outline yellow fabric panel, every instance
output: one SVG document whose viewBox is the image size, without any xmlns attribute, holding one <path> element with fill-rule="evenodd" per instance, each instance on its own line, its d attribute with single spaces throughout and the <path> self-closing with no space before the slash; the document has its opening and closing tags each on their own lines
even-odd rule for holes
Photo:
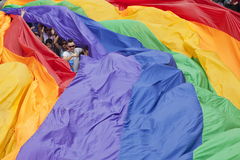
<svg viewBox="0 0 240 160">
<path fill-rule="evenodd" d="M 10 102 L 9 99 L 11 100 L 11 103 L 7 109 L 2 110 L 3 106 L 0 106 L 0 115 L 8 115 L 4 121 L 11 123 L 9 127 L 5 125 L 4 131 L 0 130 L 0 160 L 15 160 L 18 152 L 23 144 L 34 134 L 46 117 L 52 108 L 56 101 L 58 97 L 58 86 L 52 76 L 48 73 L 46 69 L 38 60 L 33 57 L 22 57 L 15 54 L 10 51 L 3 46 L 3 36 L 5 31 L 8 27 L 10 23 L 10 17 L 5 16 L 3 12 L 0 12 L 0 20 L 1 18 L 0 31 L 1 36 L 0 39 L 0 59 L 1 57 L 0 66 L 4 65 L 10 62 L 15 63 L 17 62 L 25 65 L 28 69 L 31 79 L 29 85 L 27 80 L 21 80 L 26 83 L 21 85 L 14 81 L 18 78 L 20 73 L 15 75 L 16 77 L 8 78 L 9 85 L 16 83 L 15 86 L 19 86 L 19 88 L 9 88 L 9 90 L 4 90 L 3 96 L 4 94 L 8 99 L 1 100 L 1 104 Z M 22 68 L 17 67 L 16 71 L 12 67 L 14 73 Z M 24 73 L 20 76 L 27 78 L 27 74 Z M 4 76 L 0 76 L 0 83 L 2 82 L 1 80 Z M 0 85 L 0 86 L 5 85 L 7 83 Z M 7 135 L 2 133 L 6 133 L 7 130 Z M 25 92 L 21 92 L 21 90 Z"/>
<path fill-rule="evenodd" d="M 195 31 L 197 30 L 193 26 L 194 24 L 190 22 L 180 18 L 173 13 L 168 11 L 163 11 L 155 8 L 138 6 L 129 7 L 123 11 L 119 11 L 114 7 L 110 4 L 104 0 L 67 0 L 70 2 L 78 6 L 82 7 L 86 14 L 91 18 L 97 21 L 120 19 L 128 19 L 137 20 L 147 25 L 152 32 L 156 35 L 159 40 L 172 50 L 178 52 L 182 53 L 190 57 L 194 57 L 198 58 L 216 92 L 221 96 L 228 98 L 234 105 L 240 108 L 240 82 L 236 75 L 236 72 L 232 72 L 234 67 L 229 67 L 225 62 L 224 58 L 219 57 L 225 57 L 219 54 L 226 54 L 220 51 L 223 46 L 217 42 L 211 41 L 215 46 L 205 44 L 205 48 L 201 40 L 200 32 Z M 230 47 L 231 51 L 239 55 L 240 53 L 237 47 L 234 46 L 238 43 L 229 41 L 224 50 Z M 234 55 L 232 58 L 234 59 Z"/>
<path fill-rule="evenodd" d="M 104 0 L 70 0 L 66 0 L 69 2 L 77 6 L 79 6 L 82 8 L 89 18 L 91 18 L 97 21 L 106 20 L 110 20 L 119 19 L 122 17 L 115 11 L 118 9 L 111 4 Z M 97 12 L 99 14 L 96 14 Z M 53 0 L 55 1 L 57 0 Z M 96 10 L 96 13 L 95 12 Z"/>
<path fill-rule="evenodd" d="M 134 6 L 128 7 L 126 10 L 120 11 L 115 7 L 109 3 L 104 0 L 97 0 L 99 1 L 91 0 L 67 0 L 76 5 L 81 7 L 86 13 L 89 17 L 97 21 L 111 20 L 118 19 L 127 19 L 136 20 L 140 21 L 148 26 L 149 28 L 163 43 L 174 51 L 177 51 L 185 54 L 190 57 L 192 55 L 184 48 L 185 42 L 189 43 L 190 42 L 195 44 L 193 45 L 199 45 L 199 39 L 196 33 L 190 30 L 188 22 L 180 18 L 171 12 L 165 11 L 150 7 Z"/>
<path fill-rule="evenodd" d="M 33 80 L 33 77 L 27 67 L 23 64 L 15 62 L 10 63 L 0 64 L 0 76 L 1 74 L 0 81 L 0 134 L 0 155 L 3 155 L 4 150 L 3 148 L 8 145 L 8 142 L 14 132 L 14 126 L 17 120 L 18 115 L 19 105 L 24 98 L 25 98 L 25 94 L 30 84 Z"/>
</svg>

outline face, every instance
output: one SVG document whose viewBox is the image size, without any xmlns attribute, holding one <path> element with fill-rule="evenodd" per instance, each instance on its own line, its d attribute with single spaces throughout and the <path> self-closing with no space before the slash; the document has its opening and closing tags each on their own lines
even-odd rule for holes
<svg viewBox="0 0 240 160">
<path fill-rule="evenodd" d="M 47 35 L 51 36 L 52 35 L 51 30 L 50 28 L 46 28 L 45 31 Z"/>
<path fill-rule="evenodd" d="M 74 42 L 70 42 L 67 44 L 68 50 L 68 51 L 73 52 L 74 52 L 75 47 L 75 43 Z"/>
<path fill-rule="evenodd" d="M 88 57 L 89 54 L 88 49 L 84 49 L 83 51 L 85 56 L 86 54 Z"/>
<path fill-rule="evenodd" d="M 64 50 L 68 50 L 68 48 L 67 41 L 63 41 L 62 43 L 62 47 Z"/>
<path fill-rule="evenodd" d="M 36 33 L 34 33 L 36 37 L 40 40 L 41 40 L 41 39 L 39 34 L 35 32 Z"/>
<path fill-rule="evenodd" d="M 52 47 L 52 45 L 50 43 L 46 43 L 46 45 L 50 50 Z"/>
<path fill-rule="evenodd" d="M 39 36 L 36 37 L 41 41 L 41 37 Z"/>
</svg>

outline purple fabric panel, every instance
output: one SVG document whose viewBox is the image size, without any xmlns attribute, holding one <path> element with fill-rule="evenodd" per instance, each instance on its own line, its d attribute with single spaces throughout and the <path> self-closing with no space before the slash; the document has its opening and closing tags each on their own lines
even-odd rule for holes
<svg viewBox="0 0 240 160">
<path fill-rule="evenodd" d="M 81 67 L 76 77 L 70 86 L 66 90 L 59 99 L 54 108 L 42 125 L 32 138 L 23 146 L 17 158 L 19 160 L 65 160 L 69 159 L 74 160 L 85 160 L 90 159 L 94 160 L 99 159 L 117 159 L 120 147 L 120 138 L 130 99 L 132 87 L 139 77 L 141 70 L 141 65 L 136 61 L 134 57 L 125 57 L 119 54 L 112 53 L 99 60 L 98 60 L 82 56 Z"/>
<path fill-rule="evenodd" d="M 73 39 L 77 45 L 81 46 L 81 47 L 86 45 L 90 47 L 91 55 L 92 57 L 97 58 L 101 57 L 101 56 L 106 54 L 106 50 L 105 49 L 94 34 L 93 34 L 80 18 L 82 16 L 79 16 L 65 7 L 55 6 L 35 6 L 31 7 L 23 7 L 26 11 L 24 18 L 27 22 L 32 23 L 40 23 L 48 27 L 54 28 L 57 33 L 62 37 L 67 40 L 69 39 Z M 9 14 L 11 14 L 20 15 L 21 9 L 14 9 L 6 12 Z"/>
</svg>

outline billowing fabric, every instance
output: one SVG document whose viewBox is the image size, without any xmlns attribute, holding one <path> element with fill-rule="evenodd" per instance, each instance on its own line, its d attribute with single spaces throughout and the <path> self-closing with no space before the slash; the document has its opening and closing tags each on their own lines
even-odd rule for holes
<svg viewBox="0 0 240 160">
<path fill-rule="evenodd" d="M 79 15 L 75 14 L 64 7 L 50 6 L 34 6 L 32 7 L 25 7 L 27 13 L 25 14 L 24 19 L 28 22 L 36 23 L 40 23 L 44 25 L 53 27 L 60 36 L 65 39 L 72 39 L 80 46 L 89 46 L 90 51 L 90 55 L 94 58 L 99 58 L 106 53 L 114 51 L 119 49 L 122 47 L 143 47 L 142 44 L 137 41 L 133 38 L 129 37 L 124 37 L 120 35 L 116 34 L 111 34 L 112 32 L 106 29 L 97 23 L 93 21 L 86 17 Z M 10 14 L 20 14 L 20 9 L 14 9 L 16 10 L 11 10 L 6 13 Z M 116 38 L 123 43 L 119 43 L 119 45 L 114 45 L 114 43 L 109 43 Z M 60 15 L 57 17 L 48 17 L 49 14 Z M 41 17 L 37 16 L 41 13 Z M 96 38 L 94 34 L 98 36 Z M 107 35 L 108 38 L 104 37 Z M 61 20 L 64 19 L 64 21 Z"/>
<path fill-rule="evenodd" d="M 19 112 L 18 113 L 19 107 L 20 105 L 21 107 L 21 101 L 25 98 L 25 94 L 33 80 L 33 76 L 29 70 L 28 70 L 27 66 L 21 63 L 11 62 L 9 63 L 5 63 L 0 65 L 0 76 L 1 74 L 0 83 L 0 106 L 1 110 L 0 115 L 0 149 L 0 158 L 2 159 L 5 153 L 3 152 L 7 152 L 8 148 L 10 148 L 9 141 L 14 131 L 14 126 L 16 123 Z M 10 79 L 15 79 L 14 81 L 10 81 Z M 5 148 L 7 149 L 2 149 Z"/>
<path fill-rule="evenodd" d="M 60 8 L 66 12 L 59 12 L 62 10 L 58 8 L 60 7 L 52 6 L 53 7 L 48 6 L 44 6 L 38 7 L 35 6 L 31 7 L 25 7 L 26 11 L 24 18 L 27 22 L 32 23 L 40 23 L 48 27 L 52 27 L 56 29 L 55 30 L 59 35 L 61 37 L 65 39 L 73 39 L 76 43 L 76 44 L 81 46 L 88 45 L 90 50 L 91 56 L 95 58 L 96 57 L 97 58 L 106 53 L 105 49 L 99 41 L 99 40 L 95 38 L 91 32 L 85 25 L 82 21 L 76 21 L 76 20 L 81 17 L 77 15 L 70 12 L 67 8 L 63 7 Z M 21 9 L 14 9 L 16 10 L 11 10 L 6 13 L 10 14 L 20 14 Z M 48 17 L 49 12 L 55 13 L 55 17 Z M 70 19 L 68 21 L 64 20 L 66 19 Z M 69 28 L 73 28 L 70 31 Z M 57 22 L 61 22 L 62 23 L 57 23 Z M 41 15 L 41 17 L 38 16 Z M 81 18 L 84 19 L 84 17 Z M 94 46 L 93 44 L 94 41 Z"/>
<path fill-rule="evenodd" d="M 127 6 L 140 5 L 154 7 L 164 10 L 168 10 L 187 20 L 196 22 L 201 23 L 225 32 L 237 39 L 240 40 L 240 14 L 237 12 L 228 9 L 215 3 L 210 0 L 184 0 L 186 1 L 178 0 L 107 0 L 110 2 L 120 7 L 121 8 L 126 8 Z"/>
<path fill-rule="evenodd" d="M 74 5 L 69 2 L 65 1 L 57 2 L 50 0 L 38 0 L 36 1 L 32 1 L 23 5 L 24 7 L 31 6 L 49 5 L 55 5 L 64 6 L 77 13 L 81 15 L 82 15 L 86 16 L 85 12 L 82 10 L 83 9 Z M 4 7 L 5 9 L 8 8 L 19 8 L 23 7 L 20 5 L 13 4 L 9 5 L 5 5 Z"/>
<path fill-rule="evenodd" d="M 161 52 L 135 49 L 129 49 L 124 51 L 120 51 L 124 56 L 115 53 L 111 53 L 99 60 L 94 60 L 89 58 L 83 59 L 82 64 L 83 68 L 79 70 L 77 77 L 60 98 L 53 110 L 34 136 L 22 147 L 17 159 L 32 159 L 41 156 L 41 159 L 84 159 L 132 159 L 133 155 L 139 157 L 136 159 L 158 159 L 161 150 L 166 153 L 160 158 L 170 157 L 170 159 L 191 158 L 192 152 L 201 142 L 202 118 L 201 109 L 194 90 L 190 84 L 184 84 L 184 77 L 180 71 L 174 68 L 175 64 L 170 55 Z M 173 94 L 176 99 L 179 96 L 182 106 L 177 103 L 172 103 Z M 186 147 L 175 146 L 172 150 L 166 149 L 172 146 L 175 142 Z M 161 122 L 164 121 L 172 122 L 172 128 Z M 188 116 L 179 116 L 179 114 L 188 112 Z M 161 143 L 168 138 L 170 143 Z M 188 95 L 188 101 L 181 95 Z M 173 153 L 175 149 L 178 150 L 178 155 Z M 185 137 L 190 140 L 179 141 Z M 156 72 L 160 72 L 162 76 L 158 76 Z M 140 79 L 136 82 L 132 90 L 132 85 L 138 79 Z M 155 137 L 147 136 L 154 133 Z M 101 76 L 92 76 L 101 73 Z M 167 108 L 171 105 L 174 109 Z M 69 105 L 74 102 L 76 105 Z M 167 137 L 163 136 L 173 134 Z M 179 129 L 175 129 L 178 125 Z M 143 150 L 146 154 L 142 154 Z M 162 136 L 159 137 L 160 132 Z"/>
<path fill-rule="evenodd" d="M 201 54 L 205 54 L 205 50 L 211 51 L 217 61 L 221 61 L 230 69 L 226 69 L 233 72 L 238 79 L 240 79 L 240 57 L 239 53 L 240 47 L 240 42 L 232 37 L 225 33 L 215 29 L 202 24 L 196 23 L 182 23 L 182 19 L 177 18 L 171 15 L 164 14 L 164 18 L 162 14 L 157 14 L 156 9 L 149 9 L 149 12 L 146 8 L 140 7 L 131 7 L 121 12 L 118 11 L 112 6 L 106 2 L 100 0 L 96 2 L 86 1 L 81 1 L 69 0 L 71 2 L 84 8 L 84 10 L 88 11 L 88 15 L 96 20 L 128 19 L 140 20 L 146 24 L 163 43 L 173 50 L 179 52 L 183 53 L 189 56 L 198 57 L 199 51 L 197 55 L 192 52 L 192 48 L 198 48 L 205 49 L 199 53 Z M 26 6 L 35 4 L 36 5 L 40 4 L 44 5 L 48 4 L 48 1 L 40 0 L 38 1 L 34 1 L 30 3 L 25 5 Z M 178 24 L 189 29 L 183 30 L 172 30 L 177 27 L 179 27 Z M 143 9 L 145 13 L 141 16 L 148 17 L 147 19 L 142 17 L 136 16 L 137 13 L 142 12 Z M 171 23 L 177 23 L 173 21 L 179 21 L 176 25 L 172 26 Z M 77 9 L 72 9 L 69 5 L 64 5 L 74 11 Z M 166 32 L 167 28 L 171 28 L 171 31 Z M 151 25 L 155 23 L 161 25 L 161 26 Z M 192 31 L 198 34 L 191 33 L 190 30 L 194 30 Z M 162 18 L 166 19 L 163 24 Z M 51 0 L 50 4 L 55 4 Z M 197 38 L 197 35 L 200 36 L 200 39 Z M 95 12 L 91 12 L 91 10 L 95 10 Z M 56 6 L 60 3 L 55 3 Z M 100 14 L 96 14 L 97 11 Z M 179 33 L 182 36 L 178 36 Z M 104 8 L 108 8 L 107 10 Z M 165 26 L 167 24 L 169 26 Z M 177 32 L 178 34 L 174 33 Z M 164 27 L 162 25 L 164 24 Z M 158 28 L 161 27 L 161 29 Z"/>
<path fill-rule="evenodd" d="M 240 41 L 235 39 L 227 34 L 216 29 L 197 23 L 192 23 L 194 24 L 190 27 L 198 34 L 200 39 L 200 43 L 199 45 L 202 49 L 213 52 L 212 54 L 217 53 L 217 55 L 222 62 L 233 72 L 236 77 L 240 80 L 240 70 L 239 72 L 240 64 Z"/>
<path fill-rule="evenodd" d="M 168 98 L 173 94 L 183 94 L 188 93 L 189 101 L 185 101 L 184 98 L 179 97 L 179 101 L 183 104 L 176 112 L 176 114 L 187 111 L 192 116 L 171 116 L 171 110 L 169 110 L 169 115 L 162 119 L 146 112 L 146 116 L 152 117 L 156 124 L 163 125 L 160 129 L 166 126 L 160 122 L 169 118 L 173 122 L 180 128 L 185 128 L 180 135 L 179 130 L 175 130 L 175 134 L 171 139 L 176 141 L 162 146 L 165 151 L 165 155 L 161 158 L 167 157 L 176 158 L 185 157 L 192 158 L 194 149 L 201 144 L 202 120 L 202 113 L 194 88 L 189 84 L 184 84 L 184 78 L 182 73 L 178 70 L 172 57 L 168 54 L 159 51 L 143 49 L 143 46 L 136 39 L 117 34 L 105 29 L 100 25 L 93 21 L 83 17 L 74 19 L 75 25 L 83 21 L 81 26 L 91 29 L 89 31 L 93 35 L 88 44 L 99 39 L 107 52 L 120 50 L 121 55 L 114 53 L 109 54 L 96 52 L 93 58 L 86 58 L 82 57 L 82 63 L 78 75 L 69 87 L 62 95 L 48 118 L 36 134 L 28 141 L 19 154 L 18 159 L 33 159 L 41 154 L 41 159 L 49 159 L 54 158 L 61 159 L 88 159 L 115 159 L 120 156 L 126 157 L 131 160 L 131 155 L 120 155 L 126 146 L 128 139 L 121 140 L 122 132 L 125 133 L 125 130 L 135 130 L 136 125 L 129 128 L 125 128 L 125 118 L 133 116 L 128 109 L 129 102 L 135 102 L 139 104 L 146 92 L 154 92 L 155 89 L 157 94 L 149 95 L 146 99 L 146 105 L 153 95 L 158 103 L 149 104 L 149 109 L 152 108 L 155 113 L 160 112 L 160 108 L 162 102 L 166 101 L 166 106 L 173 101 Z M 56 16 L 54 21 L 49 18 L 57 13 L 66 13 L 65 21 L 70 23 L 75 14 L 61 7 L 40 6 L 42 7 L 26 7 L 27 14 L 23 17 L 29 22 L 39 22 L 48 24 L 49 27 L 55 27 L 58 22 Z M 173 155 L 172 151 L 166 149 L 184 137 L 190 137 L 194 141 L 184 141 L 182 145 L 187 146 L 180 149 L 176 146 L 173 150 L 179 150 L 179 154 Z M 104 40 L 102 35 L 110 37 L 118 37 L 114 43 L 110 43 L 110 40 Z M 149 145 L 159 148 L 159 144 L 156 144 L 154 139 L 145 137 L 149 140 Z M 132 92 L 132 88 L 138 89 L 139 85 L 147 88 L 138 93 Z M 145 150 L 153 157 L 160 156 L 151 150 Z M 139 159 L 144 159 L 145 155 L 140 154 L 142 149 L 138 150 Z M 36 15 L 44 11 L 44 14 L 39 21 Z M 152 76 L 156 71 L 161 72 L 161 75 Z M 12 10 L 7 13 L 17 13 L 19 10 Z M 154 128 L 156 137 L 160 131 Z M 60 27 L 55 29 L 61 36 Z M 134 118 L 133 122 L 142 117 L 140 112 L 139 118 Z M 140 75 L 140 79 L 136 86 L 134 84 L 138 79 Z M 79 29 L 72 28 L 70 31 L 78 31 Z M 164 135 L 169 135 L 168 130 L 166 129 Z M 176 103 L 172 107 L 177 107 L 180 103 Z M 163 142 L 164 136 L 158 140 Z M 81 152 L 76 151 L 82 146 Z M 106 108 L 99 111 L 99 107 Z M 59 118 L 63 123 L 59 125 Z M 139 121 L 140 126 L 136 126 L 141 129 L 141 122 Z M 140 144 L 141 145 L 144 149 L 145 144 Z M 140 138 L 135 140 L 141 142 Z M 96 148 L 90 150 L 87 148 Z M 191 111 L 195 111 L 194 115 Z M 190 131 L 194 128 L 193 132 Z M 48 21 L 53 23 L 47 23 Z"/>
<path fill-rule="evenodd" d="M 117 34 L 112 34 L 112 32 L 106 29 L 102 26 L 96 22 L 86 17 L 79 15 L 75 14 L 64 7 L 50 6 L 34 6 L 32 7 L 25 7 L 27 13 L 25 14 L 24 18 L 27 22 L 40 23 L 49 26 L 53 27 L 59 35 L 65 39 L 73 39 L 79 46 L 83 46 L 88 45 L 90 48 L 90 55 L 94 58 L 98 58 L 107 53 L 115 51 L 125 47 L 138 47 L 143 48 L 142 44 L 137 41 L 133 38 L 124 36 Z M 14 9 L 16 10 L 11 10 L 6 13 L 10 14 L 19 14 L 21 9 Z M 111 43 L 113 39 L 117 39 L 121 42 L 117 45 Z M 59 15 L 59 17 L 49 17 L 48 14 L 53 15 Z M 41 13 L 41 17 L 37 16 Z M 61 20 L 64 19 L 64 21 Z"/>
<path fill-rule="evenodd" d="M 208 7 L 207 11 L 204 10 L 199 13 L 194 11 L 198 9 L 189 10 L 186 8 L 196 8 L 196 5 L 200 5 L 204 7 L 207 5 L 201 5 L 207 1 L 196 3 L 190 3 L 176 2 L 163 1 L 154 7 L 166 8 L 170 11 L 172 6 L 177 6 L 177 10 L 172 11 L 179 16 L 178 11 L 189 16 L 194 16 L 194 18 L 203 19 L 203 24 L 195 23 L 197 25 L 190 25 L 188 30 L 194 29 L 194 33 L 195 32 L 201 37 L 200 42 L 200 48 L 211 51 L 215 52 L 220 59 L 226 65 L 234 72 L 236 76 L 240 79 L 240 70 L 239 72 L 240 64 L 240 44 L 239 39 L 237 40 L 231 36 L 227 34 L 228 32 L 225 33 L 215 29 L 214 28 L 220 29 L 213 26 L 217 26 L 221 27 L 228 24 L 228 28 L 232 30 L 236 27 L 237 31 L 232 32 L 237 36 L 240 35 L 239 33 L 240 23 L 239 18 L 240 20 L 240 15 L 237 13 L 223 9 L 219 6 L 215 6 L 215 8 L 210 8 L 213 6 L 207 6 Z M 204 15 L 208 11 L 215 12 L 219 12 L 224 15 L 219 16 L 221 20 L 217 21 L 218 16 L 205 16 L 201 16 L 201 12 Z M 153 19 L 154 23 L 160 22 L 160 19 L 154 19 L 160 15 L 147 16 L 151 13 L 145 13 L 145 17 L 149 17 L 149 19 Z M 124 11 L 125 16 L 131 16 L 131 14 L 135 14 L 139 11 L 136 10 L 132 12 L 130 8 Z M 155 4 L 150 2 L 152 1 L 148 1 L 142 2 L 136 1 L 132 3 Z M 206 26 L 206 23 L 218 23 L 222 23 L 218 25 L 210 24 L 211 27 Z M 232 19 L 238 22 L 238 25 L 234 23 L 230 23 Z M 167 41 L 164 36 L 164 39 L 159 39 L 162 41 Z M 126 1 L 127 4 L 132 2 L 130 1 Z M 160 38 L 162 34 L 158 33 Z M 183 46 L 182 50 L 187 47 Z M 181 9 L 181 7 L 185 7 L 185 9 Z M 213 2 L 207 2 L 208 4 Z M 228 17 L 225 20 L 224 17 Z M 197 19 L 196 22 L 200 22 Z M 188 13 L 190 10 L 191 14 Z M 193 56 L 190 53 L 189 55 Z M 166 4 L 171 3 L 168 5 Z M 157 3 L 157 1 L 154 2 Z M 151 11 L 154 12 L 154 10 Z M 172 42 L 166 42 L 171 43 Z M 168 36 L 170 35 L 165 35 Z"/>
<path fill-rule="evenodd" d="M 42 156 L 47 159 L 82 159 L 114 159 L 167 159 L 196 159 L 200 160 L 211 159 L 234 159 L 238 160 L 240 144 L 238 142 L 240 123 L 240 111 L 230 102 L 225 98 L 217 96 L 208 81 L 209 76 L 205 74 L 204 70 L 208 73 L 217 65 L 213 65 L 206 70 L 205 62 L 198 59 L 193 49 L 208 48 L 205 52 L 214 58 L 205 57 L 206 61 L 212 60 L 222 67 L 221 61 L 216 61 L 215 52 L 209 52 L 209 48 L 220 51 L 222 49 L 225 53 L 227 47 L 237 43 L 233 40 L 227 40 L 227 46 L 221 46 L 211 34 L 220 33 L 217 37 L 231 36 L 212 28 L 197 23 L 186 25 L 183 20 L 173 21 L 175 17 L 169 17 L 168 25 L 164 26 L 164 23 L 159 24 L 153 21 L 149 24 L 144 22 L 128 20 L 115 20 L 100 22 L 107 28 L 118 33 L 133 37 L 129 38 L 107 31 L 98 24 L 89 19 L 85 19 L 84 24 L 100 42 L 107 53 L 114 50 L 118 53 L 103 54 L 96 59 L 83 57 L 79 74 L 66 92 L 65 96 L 60 98 L 57 104 L 40 130 L 25 145 L 18 157 L 25 159 L 37 159 Z M 102 6 L 102 1 L 71 1 L 75 4 L 80 5 L 88 15 L 97 17 L 101 19 L 129 19 L 134 18 L 131 14 L 137 14 L 143 7 L 134 7 L 122 12 L 115 10 L 110 4 L 108 8 Z M 118 107 L 110 107 L 115 101 L 114 97 L 119 89 L 115 82 L 125 79 L 130 75 L 115 74 L 116 70 L 122 73 L 134 73 L 135 80 L 127 79 L 128 94 L 123 95 L 126 99 L 119 99 L 126 105 L 116 114 L 112 114 Z M 194 85 L 201 108 L 198 103 L 192 86 L 184 83 L 183 75 L 176 67 L 174 60 L 176 61 L 177 67 L 181 69 L 187 82 L 191 82 Z M 73 97 L 71 93 L 82 95 L 78 87 L 93 88 L 84 92 L 85 96 L 79 99 L 77 95 Z M 160 50 L 171 53 L 174 59 L 168 54 L 153 50 L 142 49 L 144 47 Z M 175 51 L 190 55 L 194 53 L 194 58 L 189 58 Z M 115 41 L 111 38 L 109 42 L 103 41 L 106 37 L 116 37 Z M 166 17 L 158 15 L 159 20 L 166 22 Z M 101 107 L 100 111 L 94 112 L 100 105 L 109 107 Z M 87 133 L 83 131 L 84 126 L 90 128 Z M 101 78 L 105 79 L 104 84 L 98 82 Z M 86 107 L 86 100 L 91 103 L 90 107 Z M 111 99 L 111 102 L 103 101 L 103 98 Z M 88 12 L 89 8 L 94 9 L 95 12 Z M 235 77 L 229 76 L 229 83 Z M 88 86 L 89 82 L 99 84 Z M 143 46 L 138 42 L 133 38 L 139 39 Z M 92 97 L 93 101 L 83 98 Z M 177 32 L 168 32 L 169 28 Z M 202 42 L 204 36 L 209 38 Z M 218 86 L 221 83 L 215 83 L 214 87 Z M 104 14 L 112 10 L 112 14 Z M 164 80 L 164 76 L 172 78 Z M 183 99 L 185 103 L 177 103 Z M 76 119 L 77 115 L 85 115 Z M 163 46 L 159 39 L 168 47 Z M 114 124 L 106 125 L 110 121 Z M 95 135 L 102 135 L 103 139 Z M 229 52 L 235 51 L 229 48 Z M 75 149 L 79 147 L 79 143 L 81 150 Z M 152 10 L 145 15 L 151 14 Z M 200 44 L 197 43 L 199 39 L 200 35 Z M 170 52 L 169 48 L 175 50 Z M 49 123 L 52 128 L 48 128 Z M 107 91 L 111 91 L 110 95 Z M 114 135 L 111 133 L 119 133 Z"/>
<path fill-rule="evenodd" d="M 67 87 L 74 77 L 75 73 L 71 72 L 70 68 L 67 62 L 62 59 L 59 57 L 38 40 L 36 36 L 35 36 L 27 25 L 21 17 L 12 15 L 12 19 L 11 24 L 9 28 L 6 32 L 4 38 L 4 46 L 11 51 L 17 54 L 18 55 L 25 57 L 30 57 L 32 56 L 36 58 L 41 64 L 45 66 L 45 67 L 58 84 L 60 88 L 60 94 Z"/>
<path fill-rule="evenodd" d="M 138 21 L 128 20 L 113 20 L 109 21 L 101 21 L 100 23 L 107 28 L 115 32 L 128 36 L 133 37 L 137 39 L 147 48 L 159 50 L 170 53 L 172 54 L 178 68 L 184 73 L 186 81 L 191 83 L 195 86 L 197 86 L 208 90 L 214 93 L 216 93 L 215 92 L 211 86 L 204 71 L 199 64 L 192 59 L 184 55 L 170 50 L 158 40 L 154 34 L 148 29 L 146 25 Z"/>
<path fill-rule="evenodd" d="M 240 111 L 233 106 L 228 100 L 221 97 L 217 96 L 210 86 L 209 86 L 207 77 L 201 67 L 193 60 L 181 54 L 169 51 L 172 54 L 177 64 L 178 68 L 182 70 L 187 81 L 192 83 L 196 89 L 196 92 L 203 111 L 203 118 L 204 126 L 202 135 L 203 140 L 203 144 L 198 148 L 194 152 L 194 159 L 202 160 L 209 159 L 224 159 L 222 160 L 234 159 L 238 160 L 240 157 L 238 148 L 240 147 L 240 144 L 235 141 L 238 137 L 238 131 L 240 128 Z M 104 21 L 100 23 L 113 31 L 137 38 L 139 40 L 144 44 L 142 45 L 149 47 L 153 49 L 162 49 L 167 51 L 167 48 L 162 45 L 153 34 L 149 31 L 145 25 L 139 22 L 127 20 L 114 20 L 110 21 Z"/>
<path fill-rule="evenodd" d="M 240 82 L 239 80 L 240 74 L 239 70 L 236 70 L 237 66 L 240 64 L 239 60 L 234 58 L 236 55 L 240 55 L 239 48 L 240 44 L 232 39 L 230 42 L 220 46 L 224 48 L 229 48 L 235 52 L 228 52 L 229 58 L 227 59 L 233 59 L 239 63 L 231 63 L 237 72 L 233 72 L 233 70 L 224 63 L 224 59 L 220 59 L 219 54 L 226 54 L 222 52 L 219 53 L 212 51 L 210 44 L 207 49 L 202 48 L 200 43 L 200 39 L 198 34 L 198 30 L 194 30 L 194 24 L 178 17 L 172 13 L 163 11 L 155 8 L 147 7 L 130 7 L 123 11 L 119 11 L 114 7 L 110 4 L 103 0 L 94 1 L 90 0 L 87 1 L 83 0 L 75 1 L 77 0 L 67 0 L 74 4 L 82 7 L 87 15 L 91 18 L 98 21 L 120 19 L 127 19 L 136 20 L 144 23 L 153 33 L 160 41 L 173 51 L 185 54 L 190 57 L 198 58 L 197 59 L 204 70 L 205 71 L 212 86 L 216 91 L 219 96 L 222 96 L 228 99 L 238 108 L 240 108 L 240 99 L 237 97 L 240 97 Z M 201 33 L 215 35 L 210 32 L 199 32 Z M 217 42 L 212 41 L 211 44 L 217 45 Z"/>
<path fill-rule="evenodd" d="M 6 5 L 4 6 L 13 4 L 16 5 L 26 5 L 24 4 L 29 3 L 36 0 L 7 0 L 5 4 Z M 55 2 L 60 2 L 64 0 L 62 0 L 55 0 Z"/>
<path fill-rule="evenodd" d="M 48 73 L 46 69 L 36 58 L 32 57 L 24 57 L 17 55 L 9 50 L 3 46 L 4 34 L 10 25 L 10 17 L 4 14 L 4 12 L 0 12 L 0 66 L 4 65 L 3 66 L 3 68 L 9 67 L 7 70 L 3 69 L 0 75 L 0 80 L 1 84 L 0 93 L 1 91 L 0 114 L 4 116 L 0 120 L 1 127 L 0 128 L 0 159 L 3 160 L 15 159 L 21 146 L 31 137 L 45 119 L 47 115 L 50 111 L 55 103 L 58 97 L 58 93 L 59 88 L 56 82 L 52 76 Z M 13 65 L 8 65 L 4 66 L 9 62 L 12 62 Z M 9 77 L 7 82 L 5 78 Z"/>
<path fill-rule="evenodd" d="M 201 103 L 201 105 L 203 112 L 204 121 L 203 138 L 203 144 L 194 151 L 194 160 L 203 160 L 207 159 L 214 160 L 218 159 L 225 160 L 233 159 L 234 160 L 238 160 L 240 157 L 238 148 L 240 147 L 239 139 L 240 123 L 240 111 L 231 104 L 228 100 L 218 96 L 199 87 L 195 87 L 196 91 L 198 94 L 198 98 Z"/>
</svg>

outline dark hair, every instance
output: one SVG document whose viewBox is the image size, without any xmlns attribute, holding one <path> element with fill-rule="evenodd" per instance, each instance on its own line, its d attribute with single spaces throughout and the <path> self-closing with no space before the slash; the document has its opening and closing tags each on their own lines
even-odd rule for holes
<svg viewBox="0 0 240 160">
<path fill-rule="evenodd" d="M 60 37 L 58 42 L 60 45 L 67 44 L 67 41 Z"/>
<path fill-rule="evenodd" d="M 30 28 L 34 25 L 31 23 L 27 23 Z"/>
<path fill-rule="evenodd" d="M 86 45 L 87 46 L 83 46 L 83 50 L 88 50 L 88 46 Z"/>
<path fill-rule="evenodd" d="M 38 32 L 34 32 L 35 35 L 40 37 L 40 34 Z"/>
<path fill-rule="evenodd" d="M 45 43 L 45 44 L 49 43 L 52 44 L 53 42 L 53 40 L 51 39 L 47 39 Z"/>
<path fill-rule="evenodd" d="M 69 39 L 67 42 L 67 43 L 71 43 L 74 42 L 73 39 Z"/>
<path fill-rule="evenodd" d="M 44 29 L 45 32 L 50 31 L 53 29 L 46 27 Z"/>
</svg>

